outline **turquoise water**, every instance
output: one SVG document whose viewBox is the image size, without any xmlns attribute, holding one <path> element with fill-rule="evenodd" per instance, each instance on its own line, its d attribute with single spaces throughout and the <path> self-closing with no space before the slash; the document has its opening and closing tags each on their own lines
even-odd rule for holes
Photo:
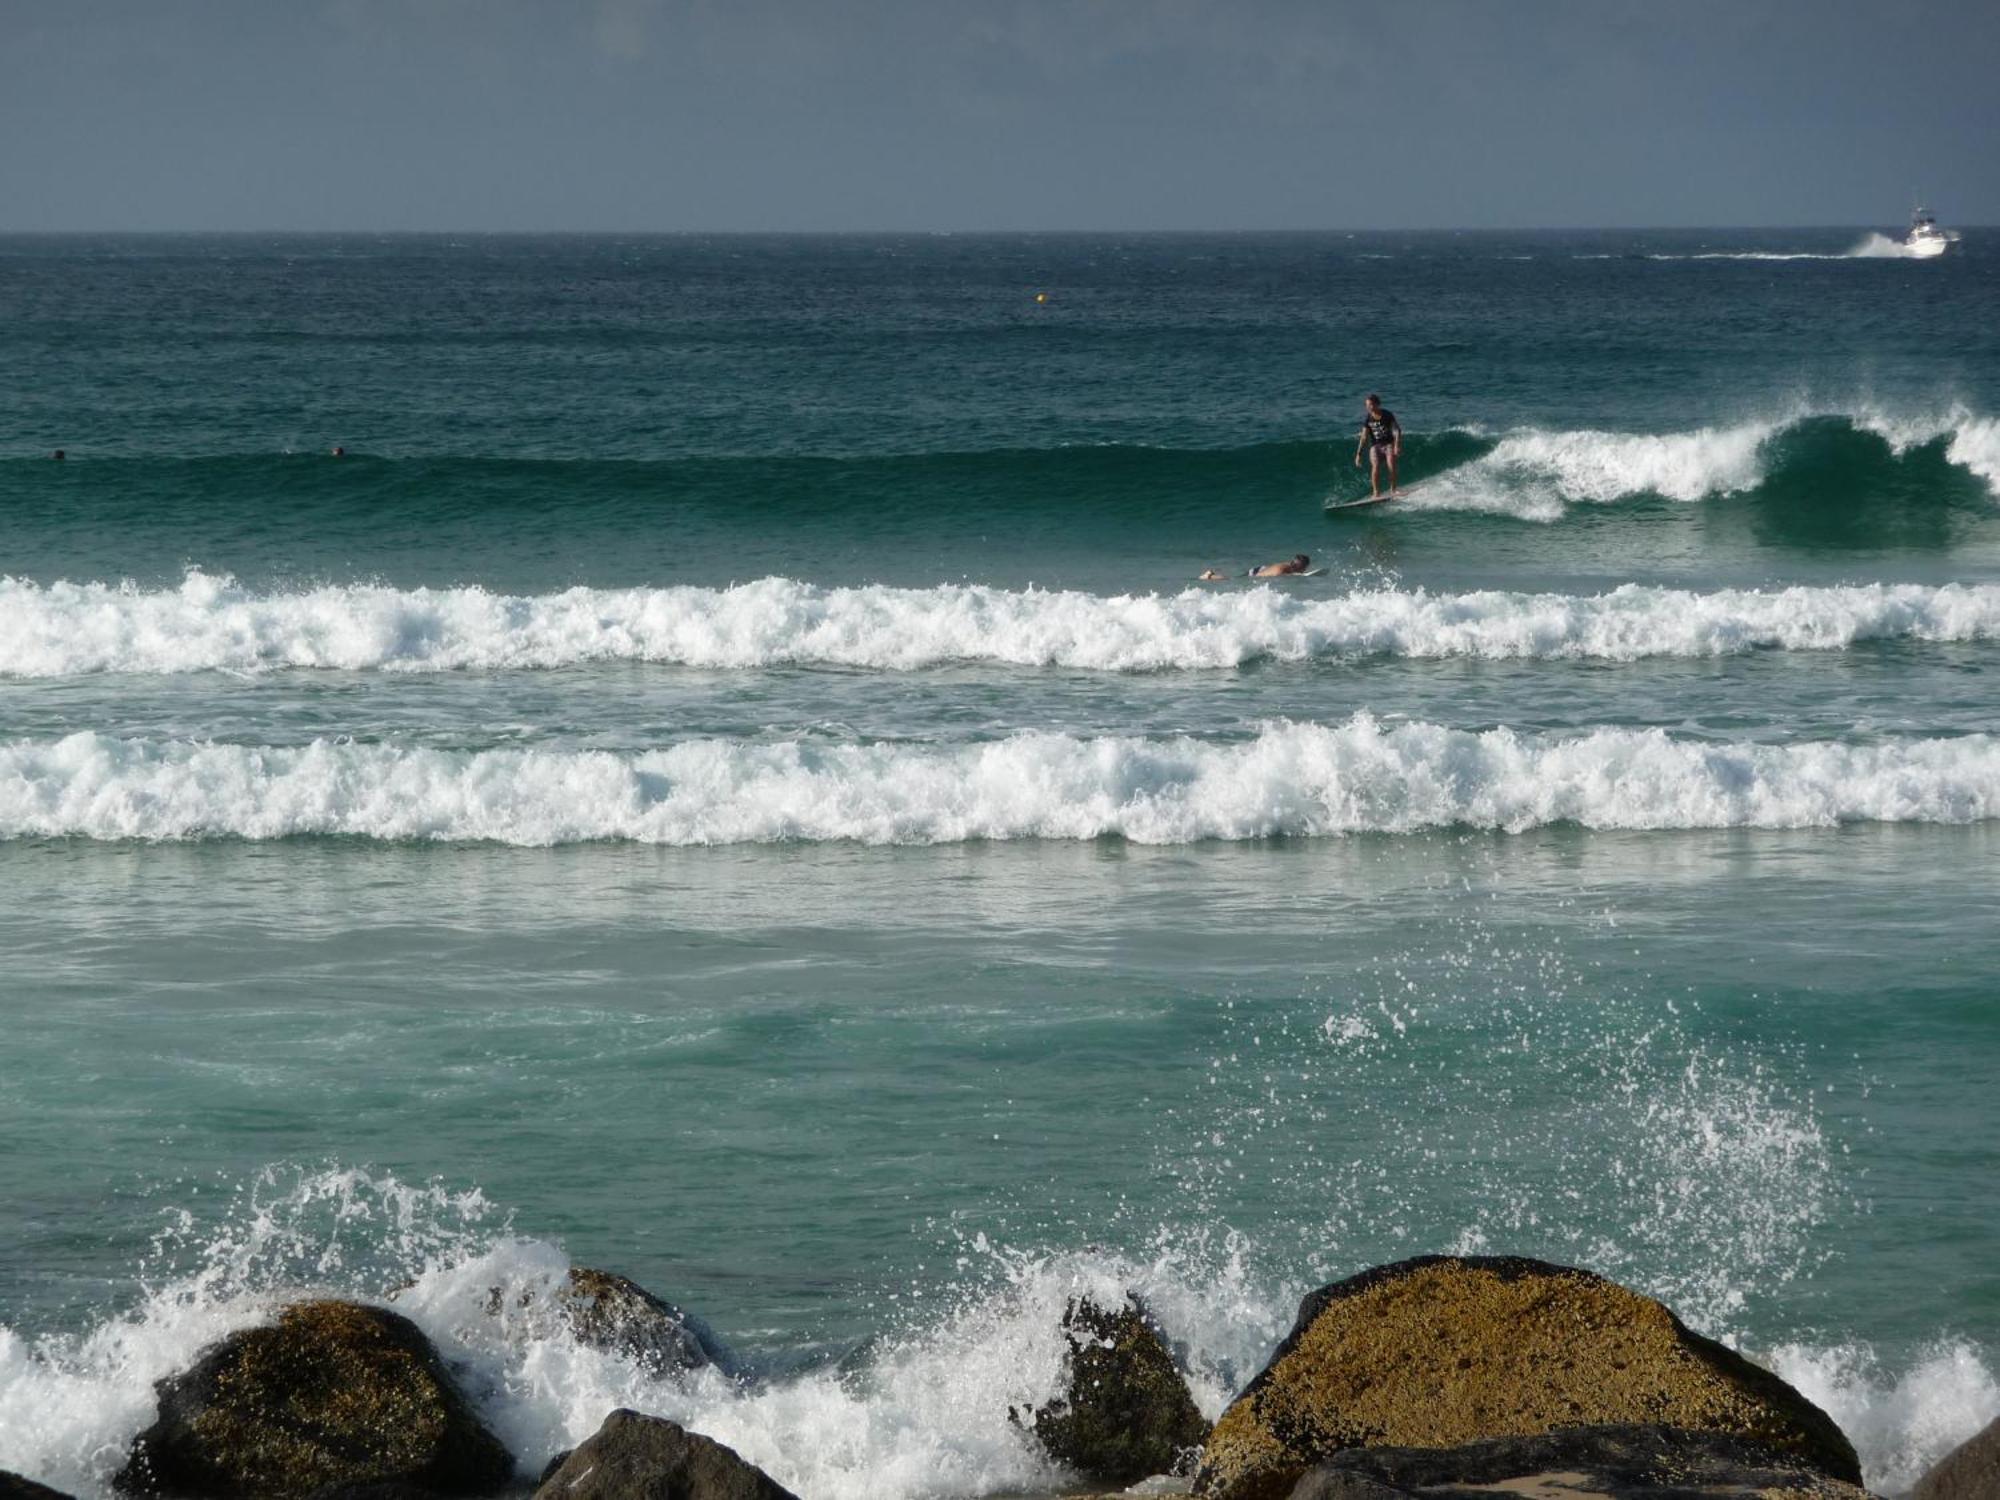
<svg viewBox="0 0 2000 1500">
<path fill-rule="evenodd" d="M 2000 1286 L 1991 1269 L 2000 1066 L 2000 758 L 1991 681 L 2000 629 L 2000 275 L 1977 233 L 1939 263 L 1902 261 L 1857 230 L 1634 235 L 840 239 L 0 239 L 0 1008 L 0 1465 L 94 1492 L 146 1417 L 150 1380 L 300 1289 L 401 1295 L 530 1469 L 622 1402 L 677 1415 L 735 1444 L 806 1496 L 968 1496 L 1056 1485 L 1005 1417 L 1057 1379 L 1056 1311 L 1074 1287 L 1137 1286 L 1161 1314 L 1211 1411 L 1262 1362 L 1306 1288 L 1380 1260 L 1442 1248 L 1527 1252 L 1603 1269 L 1778 1367 L 1838 1416 L 1887 1490 L 2000 1409 Z M 551 1331 L 478 1314 L 489 1289 L 556 1276 L 569 1259 L 619 1270 L 704 1314 L 757 1374 L 751 1386 L 659 1382 Z M 1343 518 L 1359 393 L 1372 388 L 1403 416 L 1417 489 L 1406 505 Z M 1192 575 L 1307 550 L 1324 577 L 1200 587 Z"/>
</svg>

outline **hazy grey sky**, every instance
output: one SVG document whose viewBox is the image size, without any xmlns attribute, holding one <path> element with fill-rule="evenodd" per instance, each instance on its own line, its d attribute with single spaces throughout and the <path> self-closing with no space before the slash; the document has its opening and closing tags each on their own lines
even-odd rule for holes
<svg viewBox="0 0 2000 1500">
<path fill-rule="evenodd" d="M 2000 2 L 1985 0 L 1406 0 L 1367 6 L 1335 0 L 17 0 L 0 0 L 0 229 L 1113 229 L 1897 223 L 1920 187 L 1949 222 L 2000 222 Z"/>
</svg>

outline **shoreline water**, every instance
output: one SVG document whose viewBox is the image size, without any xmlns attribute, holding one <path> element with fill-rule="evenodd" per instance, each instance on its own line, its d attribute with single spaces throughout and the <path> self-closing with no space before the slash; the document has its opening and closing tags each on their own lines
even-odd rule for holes
<svg viewBox="0 0 2000 1500">
<path fill-rule="evenodd" d="M 828 1466 L 803 1492 L 971 1496 L 1036 1482 L 997 1397 L 1039 1398 L 1065 1288 L 1136 1283 L 1195 1366 L 1206 1411 L 1255 1373 L 1310 1287 L 1425 1251 L 1513 1251 L 1600 1269 L 1762 1358 L 1835 1414 L 1891 1489 L 1999 1402 L 2000 1310 L 1990 1293 L 2000 915 L 1992 697 L 2000 280 L 1981 242 L 1930 266 L 1846 256 L 1853 234 L 1006 241 L 47 244 L 0 240 L 0 306 L 10 341 L 0 598 L 0 1140 L 0 1468 L 60 1449 L 53 1475 L 95 1473 L 206 1336 L 309 1289 L 374 1299 L 413 1277 L 424 1332 L 471 1359 L 482 1409 L 536 1454 L 583 1437 L 625 1393 Z M 658 1396 L 627 1367 L 528 1331 L 494 1342 L 462 1311 L 475 1286 L 561 1274 L 574 1257 L 686 1301 L 770 1375 L 756 1398 Z M 1436 505 L 1329 519 L 1320 504 L 1358 482 L 1342 445 L 1360 391 L 1401 411 Z M 1195 572 L 1304 551 L 1323 578 L 1193 592 Z"/>
<path fill-rule="evenodd" d="M 1183 1279 L 1193 1266 L 1108 1255 L 991 1256 L 997 1280 L 973 1278 L 938 1305 L 904 1308 L 902 1327 L 794 1369 L 731 1357 L 708 1329 L 701 1334 L 728 1366 L 680 1370 L 567 1323 L 559 1311 L 572 1262 L 555 1247 L 492 1225 L 480 1196 L 341 1171 L 303 1177 L 255 1206 L 237 1230 L 205 1245 L 193 1274 L 156 1280 L 140 1305 L 82 1336 L 29 1342 L 0 1329 L 0 1431 L 8 1434 L 5 1465 L 91 1500 L 114 1493 L 108 1480 L 152 1411 L 152 1387 L 188 1368 L 198 1354 L 318 1297 L 338 1296 L 414 1319 L 525 1477 L 588 1437 L 613 1408 L 656 1412 L 725 1443 L 807 1499 L 1102 1494 L 1125 1489 L 1065 1475 L 1009 1412 L 1037 1409 L 1057 1397 L 1068 1374 L 1063 1311 L 1082 1299 L 1113 1307 L 1134 1292 L 1168 1343 L 1205 1421 L 1213 1422 L 1266 1360 L 1291 1317 L 1289 1297 L 1267 1303 L 1233 1269 L 1206 1286 Z M 1942 1341 L 1902 1372 L 1883 1372 L 1859 1351 L 1794 1345 L 1746 1351 L 1830 1415 L 1856 1442 L 1870 1488 L 1895 1496 L 1983 1426 L 2000 1385 L 1967 1345 Z M 403 1262 L 372 1260 L 359 1234 L 392 1224 Z M 382 1266 L 403 1284 L 368 1295 L 363 1264 Z M 341 1226 L 335 1241 L 312 1241 L 301 1233 L 312 1219 Z M 1163 1478 L 1134 1493 L 1175 1492 Z M 38 1369 L 43 1389 L 25 1389 Z"/>
</svg>

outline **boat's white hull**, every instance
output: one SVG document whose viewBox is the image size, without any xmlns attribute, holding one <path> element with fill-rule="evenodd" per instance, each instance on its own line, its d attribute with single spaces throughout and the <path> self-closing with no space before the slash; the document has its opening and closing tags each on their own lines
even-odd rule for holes
<svg viewBox="0 0 2000 1500">
<path fill-rule="evenodd" d="M 1934 258 L 1945 254 L 1949 241 L 1941 236 L 1935 237 L 1912 237 L 1904 240 L 1904 251 L 1909 258 Z"/>
</svg>

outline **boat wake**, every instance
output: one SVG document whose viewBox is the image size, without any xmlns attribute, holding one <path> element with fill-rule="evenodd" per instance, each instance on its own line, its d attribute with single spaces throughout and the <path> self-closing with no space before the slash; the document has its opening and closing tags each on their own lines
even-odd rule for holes
<svg viewBox="0 0 2000 1500">
<path fill-rule="evenodd" d="M 1878 232 L 1870 232 L 1845 251 L 1835 252 L 1800 251 L 1720 251 L 1649 254 L 1647 259 L 1659 261 L 1747 261 L 1754 262 L 1833 261 L 1857 259 L 1921 259 L 1932 253 L 1912 249 L 1907 243 Z"/>
</svg>

